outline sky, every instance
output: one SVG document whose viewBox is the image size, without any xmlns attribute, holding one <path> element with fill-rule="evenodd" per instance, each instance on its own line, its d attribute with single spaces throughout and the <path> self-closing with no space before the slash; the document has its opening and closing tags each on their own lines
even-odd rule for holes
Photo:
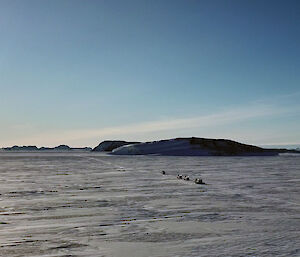
<svg viewBox="0 0 300 257">
<path fill-rule="evenodd" d="M 261 145 L 300 144 L 300 0 L 160 0 L 97 0 L 0 0 L 0 146 L 24 145 L 53 146 L 64 144 L 75 146 L 95 146 L 103 140 L 114 139 L 145 141 L 188 136 L 232 139 L 245 143 Z"/>
</svg>

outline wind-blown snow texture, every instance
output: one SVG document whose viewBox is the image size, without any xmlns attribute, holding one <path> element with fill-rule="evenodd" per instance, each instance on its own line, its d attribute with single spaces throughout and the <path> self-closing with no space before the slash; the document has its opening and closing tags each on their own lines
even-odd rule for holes
<svg viewBox="0 0 300 257">
<path fill-rule="evenodd" d="M 176 256 L 229 257 L 251 256 L 268 257 L 272 256 L 291 257 L 300 256 L 300 186 L 300 156 L 254 157 L 181 157 L 151 156 L 118 156 L 95 153 L 65 153 L 0 153 L 0 256 L 10 257 L 25 256 L 56 257 L 60 256 L 93 257 L 105 256 L 114 257 L 172 257 Z M 200 176 L 208 185 L 197 185 L 190 181 L 176 179 L 177 172 L 188 176 L 192 179 Z M 166 175 L 161 175 L 161 170 L 166 170 Z"/>
</svg>

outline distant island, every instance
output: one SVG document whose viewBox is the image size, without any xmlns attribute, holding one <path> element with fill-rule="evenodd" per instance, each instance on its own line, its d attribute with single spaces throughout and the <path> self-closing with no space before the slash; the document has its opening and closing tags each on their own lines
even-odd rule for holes
<svg viewBox="0 0 300 257">
<path fill-rule="evenodd" d="M 60 145 L 52 148 L 50 147 L 42 147 L 38 148 L 37 146 L 15 146 L 2 148 L 2 150 L 7 151 L 90 151 L 93 149 L 90 147 L 74 148 L 70 147 L 67 145 Z"/>
<path fill-rule="evenodd" d="M 164 140 L 141 143 L 134 143 L 122 141 L 105 141 L 99 144 L 93 151 L 111 151 L 111 154 L 116 155 L 151 155 L 174 156 L 274 156 L 280 153 L 300 153 L 300 151 L 284 149 L 267 149 L 251 145 L 244 144 L 226 139 L 213 139 L 190 137 L 192 138 L 179 138 Z"/>
<path fill-rule="evenodd" d="M 173 156 L 274 156 L 283 153 L 300 153 L 299 149 L 292 150 L 290 149 L 265 148 L 241 143 L 227 139 L 212 139 L 204 138 L 191 137 L 187 138 L 178 138 L 147 142 L 131 142 L 119 140 L 106 140 L 100 143 L 99 145 L 92 149 L 91 147 L 73 148 L 66 145 L 60 145 L 52 148 L 50 147 L 24 146 L 19 146 L 7 147 L 0 149 L 3 151 L 39 151 L 54 152 L 77 151 L 105 152 L 114 155 L 150 155 Z"/>
</svg>

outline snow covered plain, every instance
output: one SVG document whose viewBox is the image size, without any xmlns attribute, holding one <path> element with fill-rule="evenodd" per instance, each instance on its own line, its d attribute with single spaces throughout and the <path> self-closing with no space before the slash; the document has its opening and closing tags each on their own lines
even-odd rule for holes
<svg viewBox="0 0 300 257">
<path fill-rule="evenodd" d="M 0 153 L 0 256 L 42 256 L 46 257 L 89 256 L 139 257 L 161 256 L 208 256 L 300 256 L 300 156 L 254 157 L 174 157 L 152 156 L 116 156 L 97 153 Z M 208 185 L 197 185 L 190 181 L 176 180 L 177 173 L 189 175 L 191 179 L 201 177 Z M 165 170 L 168 175 L 162 175 L 160 170 Z"/>
</svg>

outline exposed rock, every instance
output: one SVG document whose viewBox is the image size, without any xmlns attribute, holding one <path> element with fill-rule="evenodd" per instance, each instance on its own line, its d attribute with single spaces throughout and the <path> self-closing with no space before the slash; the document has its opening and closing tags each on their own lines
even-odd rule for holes
<svg viewBox="0 0 300 257">
<path fill-rule="evenodd" d="M 267 156 L 277 155 L 280 153 L 293 152 L 297 152 L 297 151 L 282 149 L 266 149 L 256 146 L 239 143 L 231 140 L 223 139 L 215 139 L 197 138 L 193 137 L 191 138 L 178 138 L 167 140 L 156 141 L 144 143 L 137 144 L 127 145 L 122 146 L 113 150 L 111 154 L 122 155 L 153 155 L 188 156 L 262 156 L 260 155 Z"/>
<path fill-rule="evenodd" d="M 54 147 L 54 150 L 71 150 L 71 148 L 67 145 L 60 145 L 56 147 Z"/>
<path fill-rule="evenodd" d="M 78 148 L 72 148 L 66 145 L 59 145 L 59 146 L 51 148 L 52 147 L 41 147 L 39 148 L 35 146 L 17 146 L 2 148 L 2 150 L 7 151 L 91 151 L 92 148 L 88 147 Z"/>
<path fill-rule="evenodd" d="M 18 146 L 14 145 L 16 146 L 3 148 L 3 150 L 8 151 L 35 151 L 39 149 L 35 146 Z"/>
<path fill-rule="evenodd" d="M 96 151 L 103 152 L 101 151 L 110 152 L 115 149 L 122 146 L 133 144 L 137 144 L 140 142 L 131 142 L 121 141 L 113 140 L 111 141 L 107 140 L 102 142 L 96 147 L 91 151 Z"/>
</svg>

